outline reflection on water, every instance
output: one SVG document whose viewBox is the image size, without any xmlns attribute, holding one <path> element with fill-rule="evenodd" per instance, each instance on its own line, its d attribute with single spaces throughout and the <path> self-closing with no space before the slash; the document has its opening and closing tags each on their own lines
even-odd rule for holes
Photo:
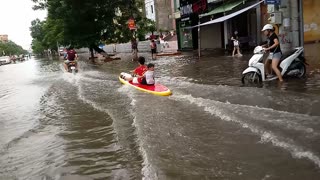
<svg viewBox="0 0 320 180">
<path fill-rule="evenodd" d="M 137 64 L 130 61 L 113 61 L 101 66 L 94 66 L 80 61 L 80 72 L 75 75 L 63 72 L 61 61 L 53 59 L 35 59 L 20 63 L 0 67 L 0 76 L 2 80 L 0 87 L 0 179 L 218 179 L 315 179 L 319 177 L 320 155 L 319 137 L 320 133 L 319 111 L 320 99 L 320 73 L 317 73 L 316 62 L 310 63 L 313 68 L 306 79 L 287 79 L 284 83 L 272 82 L 264 83 L 262 88 L 250 87 L 243 87 L 240 80 L 242 71 L 246 68 L 249 55 L 238 58 L 206 55 L 199 59 L 191 54 L 173 57 L 161 57 L 154 61 L 157 81 L 167 86 L 174 92 L 171 97 L 160 97 L 141 92 L 120 84 L 117 79 L 119 72 L 132 70 Z M 152 61 L 149 54 L 141 54 L 147 57 L 147 63 Z"/>
</svg>

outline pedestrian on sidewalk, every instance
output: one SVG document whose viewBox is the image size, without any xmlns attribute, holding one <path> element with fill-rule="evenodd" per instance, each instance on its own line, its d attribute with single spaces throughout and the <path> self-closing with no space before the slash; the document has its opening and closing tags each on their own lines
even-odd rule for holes
<svg viewBox="0 0 320 180">
<path fill-rule="evenodd" d="M 150 43 L 151 52 L 152 58 L 154 61 L 156 58 L 156 51 L 157 47 L 156 43 L 154 39 L 152 39 Z"/>
<path fill-rule="evenodd" d="M 232 56 L 235 56 L 235 52 L 237 51 L 237 56 L 242 56 L 242 54 L 240 52 L 240 44 L 239 40 L 238 33 L 239 32 L 235 31 L 231 38 L 231 41 L 233 41 L 234 48 L 232 54 Z"/>
<path fill-rule="evenodd" d="M 132 52 L 132 61 L 136 61 L 138 58 L 138 44 L 136 38 L 132 38 L 131 42 Z"/>
</svg>

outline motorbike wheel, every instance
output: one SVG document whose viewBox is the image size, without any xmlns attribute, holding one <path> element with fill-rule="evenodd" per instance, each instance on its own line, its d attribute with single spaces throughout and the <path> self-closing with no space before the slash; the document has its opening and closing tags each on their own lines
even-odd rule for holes
<svg viewBox="0 0 320 180">
<path fill-rule="evenodd" d="M 305 76 L 306 72 L 306 67 L 302 62 L 299 66 L 299 73 L 297 75 L 298 78 L 303 78 Z"/>
<path fill-rule="evenodd" d="M 261 75 L 255 72 L 249 72 L 245 74 L 244 74 L 242 78 L 242 83 L 245 85 L 256 84 L 260 84 L 262 83 L 262 79 Z"/>
</svg>

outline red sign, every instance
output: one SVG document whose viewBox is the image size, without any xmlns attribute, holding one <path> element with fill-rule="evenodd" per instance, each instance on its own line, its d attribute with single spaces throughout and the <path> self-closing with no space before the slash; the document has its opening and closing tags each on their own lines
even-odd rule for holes
<svg viewBox="0 0 320 180">
<path fill-rule="evenodd" d="M 199 14 L 205 11 L 207 7 L 207 0 L 200 0 L 198 1 L 192 5 L 192 7 L 193 13 L 197 13 Z"/>
<path fill-rule="evenodd" d="M 128 27 L 131 31 L 132 30 L 136 29 L 135 22 L 136 21 L 132 18 L 131 17 L 128 21 Z"/>
<path fill-rule="evenodd" d="M 207 0 L 197 0 L 195 3 L 186 5 L 181 7 L 180 8 L 181 17 L 182 16 L 188 15 L 193 13 L 197 14 L 204 13 L 202 12 L 206 11 L 207 7 Z"/>
</svg>

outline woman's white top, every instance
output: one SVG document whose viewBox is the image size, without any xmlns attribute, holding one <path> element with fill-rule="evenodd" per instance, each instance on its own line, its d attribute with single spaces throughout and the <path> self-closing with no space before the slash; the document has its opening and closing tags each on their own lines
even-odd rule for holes
<svg viewBox="0 0 320 180">
<path fill-rule="evenodd" d="M 239 41 L 237 40 L 233 40 L 234 47 L 235 46 L 239 46 Z"/>
</svg>

